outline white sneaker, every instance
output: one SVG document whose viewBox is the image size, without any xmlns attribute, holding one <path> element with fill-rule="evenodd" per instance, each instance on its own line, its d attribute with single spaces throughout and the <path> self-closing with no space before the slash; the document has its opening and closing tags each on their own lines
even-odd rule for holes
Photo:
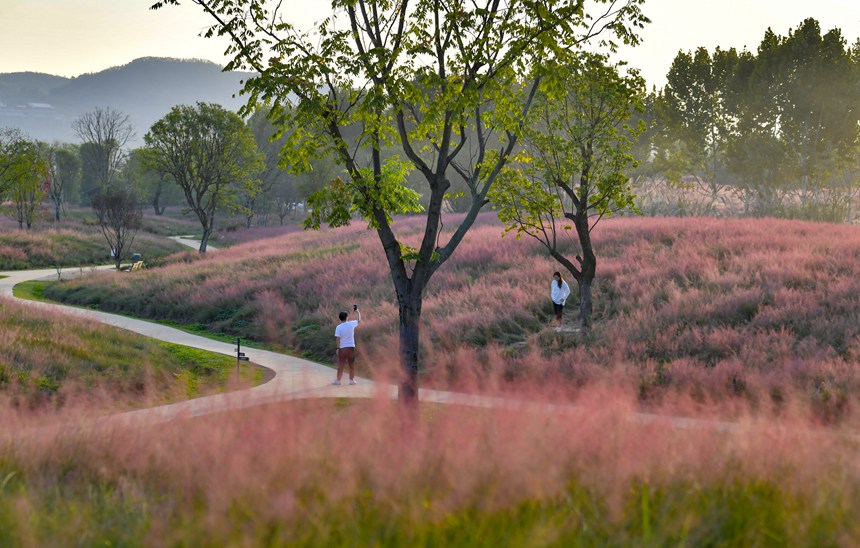
<svg viewBox="0 0 860 548">
<path fill-rule="evenodd" d="M 331 383 L 333 385 L 341 385 L 341 381 L 340 380 L 336 380 Z"/>
<path fill-rule="evenodd" d="M 356 385 L 357 383 L 354 379 L 350 379 L 349 381 L 349 385 Z"/>
</svg>

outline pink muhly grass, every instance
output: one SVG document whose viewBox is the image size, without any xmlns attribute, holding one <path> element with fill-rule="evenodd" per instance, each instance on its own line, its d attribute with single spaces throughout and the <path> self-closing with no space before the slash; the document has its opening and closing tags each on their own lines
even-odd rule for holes
<svg viewBox="0 0 860 548">
<path fill-rule="evenodd" d="M 44 428 L 32 434 L 0 432 L 0 454 L 28 486 L 21 499 L 36 504 L 51 485 L 62 484 L 68 497 L 92 485 L 114 485 L 129 504 L 145 504 L 153 518 L 143 541 L 148 544 L 173 544 L 185 537 L 202 542 L 227 539 L 246 544 L 278 523 L 288 538 L 292 531 L 313 531 L 318 542 L 326 544 L 335 519 L 359 523 L 368 506 L 383 514 L 387 523 L 439 524 L 456 511 L 492 512 L 530 501 L 563 499 L 572 484 L 588 490 L 596 504 L 606 504 L 608 521 L 622 519 L 634 488 L 645 483 L 655 490 L 677 484 L 688 486 L 670 494 L 683 497 L 697 489 L 753 483 L 774 483 L 793 496 L 835 497 L 844 501 L 837 507 L 848 510 L 860 487 L 860 475 L 853 441 L 808 429 L 808 424 L 790 415 L 778 423 L 742 415 L 739 427 L 726 430 L 702 424 L 679 427 L 666 418 L 638 419 L 631 414 L 638 404 L 618 389 L 596 386 L 581 398 L 576 409 L 499 407 L 495 409 L 429 406 L 418 417 L 401 413 L 389 400 L 377 399 L 339 409 L 329 400 L 287 403 L 169 423 L 150 428 Z"/>
<path fill-rule="evenodd" d="M 595 327 L 588 341 L 576 336 L 554 337 L 550 329 L 549 279 L 558 267 L 534 241 L 500 238 L 501 227 L 489 214 L 483 217 L 429 284 L 423 305 L 422 342 L 423 379 L 432 385 L 505 390 L 526 389 L 521 383 L 566 384 L 573 394 L 583 386 L 623 374 L 623 386 L 649 406 L 662 392 L 683 391 L 701 402 L 738 397 L 748 404 L 797 397 L 821 411 L 836 403 L 846 420 L 860 382 L 857 370 L 839 364 L 857 364 L 860 342 L 860 232 L 852 227 L 767 219 L 712 219 L 628 218 L 607 220 L 593 233 L 599 264 L 595 285 Z M 115 282 L 107 275 L 92 281 L 70 282 L 68 287 L 102 285 L 117 297 L 102 298 L 102 304 L 149 316 L 204 323 L 219 331 L 258 338 L 309 353 L 328 363 L 334 352 L 333 332 L 338 312 L 359 303 L 365 313 L 358 334 L 360 372 L 397 374 L 397 311 L 387 267 L 375 234 L 359 224 L 344 229 L 297 232 L 239 245 L 199 258 L 185 255 L 166 266 Z M 420 219 L 399 219 L 396 227 L 414 239 L 420 237 Z M 815 364 L 828 375 L 799 375 L 796 363 Z M 578 322 L 577 298 L 571 298 L 564 316 L 568 325 Z M 730 366 L 741 369 L 734 375 L 716 374 Z M 649 364 L 658 364 L 662 372 L 655 378 Z"/>
</svg>

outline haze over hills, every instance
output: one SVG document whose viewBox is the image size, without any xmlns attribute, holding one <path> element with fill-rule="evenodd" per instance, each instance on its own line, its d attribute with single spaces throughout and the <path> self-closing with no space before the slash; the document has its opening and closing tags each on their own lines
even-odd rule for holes
<svg viewBox="0 0 860 548">
<path fill-rule="evenodd" d="M 140 58 L 126 65 L 72 78 L 29 72 L 0 74 L 0 127 L 18 127 L 32 137 L 46 141 L 78 142 L 71 127 L 73 119 L 97 107 L 111 107 L 129 115 L 136 133 L 132 146 L 139 146 L 150 126 L 177 104 L 192 104 L 198 101 L 214 102 L 235 111 L 245 102 L 238 94 L 243 82 L 251 73 L 233 72 L 222 72 L 221 67 L 209 61 L 160 58 Z"/>
</svg>

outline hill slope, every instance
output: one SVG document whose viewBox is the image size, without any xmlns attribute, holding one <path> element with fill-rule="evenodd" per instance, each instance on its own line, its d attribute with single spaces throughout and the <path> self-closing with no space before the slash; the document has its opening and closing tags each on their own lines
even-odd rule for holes
<svg viewBox="0 0 860 548">
<path fill-rule="evenodd" d="M 567 333 L 558 335 L 550 327 L 549 275 L 558 268 L 535 243 L 500 238 L 501 227 L 487 215 L 430 283 L 423 306 L 422 351 L 425 379 L 442 385 L 494 387 L 517 381 L 569 386 L 571 395 L 581 386 L 605 382 L 620 386 L 647 402 L 678 394 L 701 403 L 733 400 L 754 406 L 779 407 L 793 401 L 828 419 L 840 417 L 856 404 L 860 390 L 860 231 L 856 227 L 763 219 L 625 219 L 605 221 L 595 233 L 599 265 L 595 293 L 595 327 L 589 338 Z M 319 233 L 294 234 L 236 246 L 204 258 L 188 255 L 176 263 L 133 277 L 101 276 L 50 287 L 50 297 L 137 315 L 205 326 L 210 330 L 285 345 L 322 361 L 331 361 L 337 313 L 357 301 L 365 310 L 359 334 L 360 368 L 380 375 L 396 372 L 397 309 L 381 250 L 374 234 L 358 226 Z M 576 322 L 576 299 L 569 299 L 566 322 Z M 413 219 L 398 220 L 400 230 L 416 229 Z"/>
</svg>

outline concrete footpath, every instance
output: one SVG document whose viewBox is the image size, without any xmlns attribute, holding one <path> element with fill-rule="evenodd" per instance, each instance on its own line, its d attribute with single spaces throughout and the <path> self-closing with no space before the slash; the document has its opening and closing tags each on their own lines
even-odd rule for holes
<svg viewBox="0 0 860 548">
<path fill-rule="evenodd" d="M 113 415 L 110 419 L 141 425 L 158 423 L 178 418 L 197 416 L 274 402 L 306 398 L 335 397 L 368 398 L 376 397 L 397 398 L 397 387 L 360 378 L 357 385 L 348 385 L 344 374 L 344 384 L 340 386 L 331 385 L 336 373 L 333 368 L 301 358 L 269 351 L 243 348 L 251 362 L 274 371 L 274 377 L 264 384 L 248 389 L 194 399 L 167 405 Z M 60 311 L 65 314 L 84 318 L 130 331 L 151 338 L 232 356 L 236 355 L 235 345 L 217 341 L 151 322 L 103 312 L 47 303 L 15 299 L 30 306 Z M 451 403 L 481 407 L 520 406 L 511 400 L 441 391 L 421 389 L 418 398 L 424 402 Z M 0 295 L 13 298 L 12 289 L 16 284 L 33 280 L 57 280 L 57 272 L 53 269 L 0 272 Z M 97 268 L 63 269 L 62 278 L 85 276 L 97 270 L 111 270 L 113 266 L 102 266 Z M 114 273 L 118 276 L 128 275 L 124 273 Z"/>
<path fill-rule="evenodd" d="M 310 398 L 334 398 L 338 397 L 365 398 L 381 397 L 393 399 L 397 397 L 397 387 L 360 378 L 357 385 L 331 385 L 336 373 L 333 368 L 301 358 L 263 350 L 245 349 L 251 362 L 274 371 L 274 377 L 264 384 L 252 388 L 107 416 L 97 420 L 122 427 L 151 425 L 173 420 L 256 406 L 268 403 Z M 234 344 L 216 341 L 150 322 L 97 311 L 46 303 L 15 299 L 30 306 L 57 310 L 69 315 L 81 317 L 131 331 L 155 339 L 219 353 L 235 357 Z M 424 402 L 461 405 L 473 407 L 510 409 L 581 415 L 586 411 L 574 405 L 561 405 L 435 390 L 420 389 L 418 398 Z M 626 419 L 637 424 L 657 424 L 680 429 L 710 429 L 720 431 L 756 431 L 762 427 L 726 421 L 631 412 Z M 57 280 L 57 272 L 53 269 L 0 272 L 0 296 L 13 298 L 12 289 L 18 283 L 33 280 Z M 97 270 L 111 270 L 114 266 L 101 266 L 96 268 L 64 269 L 61 276 L 68 278 L 88 275 Z M 838 437 L 860 443 L 860 434 L 852 432 L 838 432 Z M 835 434 L 825 429 L 804 431 L 815 436 L 829 437 Z M 784 428 L 777 424 L 765 429 L 771 434 Z M 119 276 L 128 274 L 114 273 Z"/>
</svg>

